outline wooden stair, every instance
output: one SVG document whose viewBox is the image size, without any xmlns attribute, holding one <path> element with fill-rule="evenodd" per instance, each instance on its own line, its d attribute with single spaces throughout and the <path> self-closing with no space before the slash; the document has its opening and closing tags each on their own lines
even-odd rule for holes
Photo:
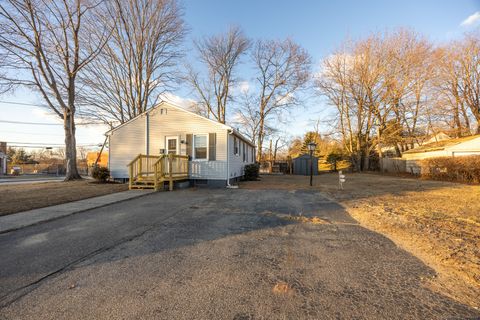
<svg viewBox="0 0 480 320">
<path fill-rule="evenodd" d="M 188 156 L 175 155 L 173 154 L 156 156 L 140 154 L 128 164 L 129 170 L 129 189 L 154 189 L 157 191 L 163 189 L 165 183 L 168 182 L 170 191 L 172 191 L 174 181 L 183 180 L 187 180 L 189 177 L 189 173 Z"/>
</svg>

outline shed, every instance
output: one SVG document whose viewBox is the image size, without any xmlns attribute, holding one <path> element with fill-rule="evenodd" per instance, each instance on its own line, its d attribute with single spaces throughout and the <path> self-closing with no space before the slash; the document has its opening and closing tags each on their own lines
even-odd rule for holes
<svg viewBox="0 0 480 320">
<path fill-rule="evenodd" d="M 318 157 L 313 156 L 312 158 L 311 158 L 309 154 L 303 154 L 293 159 L 293 173 L 296 175 L 310 175 L 310 163 L 311 159 L 313 159 L 313 175 L 318 175 Z"/>
</svg>

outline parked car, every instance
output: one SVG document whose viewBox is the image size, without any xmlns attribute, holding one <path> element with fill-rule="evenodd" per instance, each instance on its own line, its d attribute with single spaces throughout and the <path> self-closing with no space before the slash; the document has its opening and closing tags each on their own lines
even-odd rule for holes
<svg viewBox="0 0 480 320">
<path fill-rule="evenodd" d="M 10 174 L 16 176 L 20 175 L 22 172 L 22 168 L 18 166 L 13 166 L 12 168 L 11 166 Z"/>
</svg>

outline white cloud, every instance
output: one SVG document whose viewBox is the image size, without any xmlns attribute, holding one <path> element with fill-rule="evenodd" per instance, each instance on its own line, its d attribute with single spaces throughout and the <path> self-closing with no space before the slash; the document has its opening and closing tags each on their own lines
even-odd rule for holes
<svg viewBox="0 0 480 320">
<path fill-rule="evenodd" d="M 249 91 L 250 85 L 248 81 L 243 81 L 239 83 L 239 88 L 242 93 L 245 93 Z"/>
<path fill-rule="evenodd" d="M 463 27 L 466 27 L 478 24 L 480 21 L 480 11 L 478 11 L 468 17 L 464 20 L 462 22 L 460 25 Z"/>
<path fill-rule="evenodd" d="M 192 104 L 196 104 L 195 100 L 190 99 L 186 98 L 183 98 L 177 95 L 170 93 L 165 93 L 161 95 L 161 100 L 163 100 L 168 101 L 187 109 L 191 108 Z"/>
<path fill-rule="evenodd" d="M 51 110 L 52 109 L 35 107 L 31 111 L 34 116 L 40 119 L 45 120 L 49 120 L 48 123 L 57 123 L 62 124 L 61 119 Z"/>
</svg>

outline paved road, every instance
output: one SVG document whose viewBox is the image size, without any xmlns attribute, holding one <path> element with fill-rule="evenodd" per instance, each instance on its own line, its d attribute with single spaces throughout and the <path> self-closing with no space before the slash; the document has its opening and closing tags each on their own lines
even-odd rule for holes
<svg viewBox="0 0 480 320">
<path fill-rule="evenodd" d="M 0 178 L 0 185 L 4 186 L 5 185 L 17 185 L 24 184 L 41 183 L 56 182 L 63 181 L 65 177 L 47 177 L 45 178 Z"/>
<path fill-rule="evenodd" d="M 67 217 L 44 224 L 0 235 L 0 319 L 307 319 L 461 319 L 479 317 L 478 312 L 428 289 L 426 284 L 435 273 L 412 256 L 398 248 L 386 238 L 361 227 L 338 205 L 329 201 L 314 191 L 216 190 L 204 189 L 157 193 L 140 198 Z M 304 222 L 301 217 L 320 217 L 320 221 Z"/>
</svg>

